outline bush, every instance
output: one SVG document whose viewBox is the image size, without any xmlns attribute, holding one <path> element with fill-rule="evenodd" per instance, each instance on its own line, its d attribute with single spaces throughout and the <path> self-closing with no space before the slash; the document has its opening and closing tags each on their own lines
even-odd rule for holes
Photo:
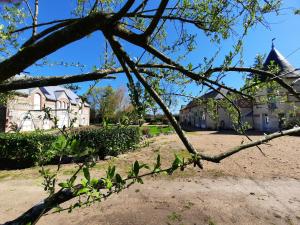
<svg viewBox="0 0 300 225">
<path fill-rule="evenodd" d="M 300 126 L 300 118 L 294 118 L 289 120 L 285 123 L 284 128 L 285 129 L 291 129 L 296 126 Z M 295 136 L 300 136 L 300 132 L 296 132 L 298 133 L 292 134 Z"/>
<path fill-rule="evenodd" d="M 51 134 L 46 134 L 39 132 L 34 132 L 32 133 L 22 133 L 0 134 L 0 168 L 12 168 L 10 169 L 30 167 L 39 162 L 40 158 L 45 162 L 56 162 L 59 157 L 62 153 L 65 159 L 72 159 L 72 153 L 67 151 L 63 152 L 57 150 L 53 150 L 53 143 L 55 144 L 60 139 L 59 136 Z M 101 159 L 108 155 L 115 156 L 128 150 L 134 149 L 140 140 L 140 136 L 138 127 L 109 127 L 107 128 L 81 129 L 73 131 L 69 135 L 71 139 L 77 139 L 80 146 L 80 150 L 84 151 L 87 148 L 94 148 Z"/>
<path fill-rule="evenodd" d="M 286 122 L 286 123 L 284 128 L 286 129 L 290 129 L 296 126 L 300 126 L 300 118 L 294 118 L 289 120 Z"/>
<path fill-rule="evenodd" d="M 115 156 L 124 152 L 130 150 L 134 149 L 140 140 L 139 127 L 128 127 L 114 126 L 112 127 L 93 129 L 84 130 L 77 132 L 76 131 L 71 134 L 71 137 L 76 139 L 80 142 L 82 147 L 86 148 L 87 147 L 95 149 L 101 160 L 105 158 L 104 157 L 108 155 Z"/>
<path fill-rule="evenodd" d="M 7 134 L 1 133 L 0 136 L 0 155 L 1 167 L 5 167 L 5 164 L 9 164 L 14 163 L 13 168 L 21 168 L 31 166 L 38 160 L 39 154 L 41 150 L 44 151 L 47 149 L 50 149 L 52 143 L 56 138 L 55 136 L 48 134 L 44 134 L 40 132 L 35 132 L 31 133 L 11 133 Z"/>
</svg>

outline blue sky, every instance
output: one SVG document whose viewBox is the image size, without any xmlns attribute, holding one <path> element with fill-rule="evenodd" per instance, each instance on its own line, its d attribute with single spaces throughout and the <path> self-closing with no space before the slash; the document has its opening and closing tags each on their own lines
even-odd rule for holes
<svg viewBox="0 0 300 225">
<path fill-rule="evenodd" d="M 259 53 L 267 53 L 270 51 L 272 38 L 276 38 L 275 45 L 278 50 L 287 58 L 290 63 L 296 67 L 300 67 L 300 31 L 299 27 L 300 23 L 300 16 L 291 15 L 291 9 L 282 11 L 280 16 L 272 15 L 268 16 L 267 19 L 271 26 L 270 30 L 260 24 L 250 31 L 244 42 L 244 58 L 245 66 L 251 66 L 255 56 Z M 62 61 L 70 63 L 79 63 L 86 66 L 82 69 L 71 67 L 56 66 L 34 67 L 29 67 L 25 72 L 36 75 L 55 75 L 78 74 L 91 71 L 94 66 L 99 66 L 100 60 L 103 59 L 103 49 L 104 44 L 102 34 L 98 32 L 88 37 L 71 44 L 55 52 L 47 57 L 50 62 L 54 61 L 58 62 Z M 39 21 L 44 22 L 55 19 L 70 18 L 70 8 L 74 7 L 73 1 L 50 0 L 52 1 L 40 0 L 40 14 Z M 188 64 L 190 61 L 194 64 L 200 63 L 203 56 L 211 56 L 214 48 L 205 38 L 202 32 L 191 27 L 191 32 L 198 32 L 197 49 L 188 57 L 184 63 Z M 242 75 L 237 73 L 231 73 L 224 81 L 232 86 L 238 88 L 243 84 Z M 117 79 L 113 81 L 103 81 L 98 84 L 99 86 L 112 85 L 113 87 L 126 86 L 126 79 L 124 75 L 118 75 Z M 221 54 L 217 58 L 216 63 L 221 62 L 225 53 L 233 43 L 231 39 L 222 44 Z M 285 0 L 283 8 L 300 8 L 300 1 L 296 0 Z M 195 95 L 199 95 L 199 89 L 194 85 L 187 87 L 187 91 Z M 77 84 L 81 87 L 80 93 L 84 93 L 87 89 L 89 82 Z M 186 104 L 181 98 L 177 106 L 172 110 L 176 113 L 182 104 Z M 125 46 L 127 50 L 132 53 L 137 51 L 135 47 Z M 299 48 L 299 50 L 289 56 L 288 55 Z"/>
</svg>

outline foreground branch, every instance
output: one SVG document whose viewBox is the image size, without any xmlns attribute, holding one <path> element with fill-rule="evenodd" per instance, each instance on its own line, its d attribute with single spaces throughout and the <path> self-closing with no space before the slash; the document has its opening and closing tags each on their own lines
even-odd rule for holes
<svg viewBox="0 0 300 225">
<path fill-rule="evenodd" d="M 14 80 L 11 81 L 6 83 L 0 84 L 0 93 L 6 93 L 4 92 L 15 90 L 36 87 L 53 86 L 57 85 L 73 83 L 103 79 L 114 79 L 114 77 L 108 77 L 108 75 L 116 74 L 118 73 L 122 73 L 124 69 L 118 68 L 116 69 L 111 69 L 103 70 L 98 72 L 94 72 L 90 73 L 77 75 L 61 76 L 45 77 L 24 79 Z"/>
<path fill-rule="evenodd" d="M 115 79 L 115 77 L 109 75 L 119 74 L 124 72 L 123 68 L 115 68 L 99 70 L 94 72 L 84 74 L 74 75 L 57 76 L 45 77 L 32 77 L 24 79 L 20 79 L 14 80 L 0 84 L 0 93 L 4 93 L 10 91 L 29 88 L 60 85 L 65 84 L 97 80 L 102 79 Z M 148 69 L 139 68 L 139 72 L 148 74 L 150 76 L 154 76 Z"/>
<path fill-rule="evenodd" d="M 300 132 L 300 127 L 294 127 L 294 128 L 287 130 L 270 134 L 269 135 L 265 135 L 265 137 L 261 139 L 235 147 L 229 150 L 219 154 L 211 156 L 201 153 L 200 155 L 203 161 L 204 160 L 212 162 L 217 163 L 218 163 L 222 160 L 243 150 L 248 148 L 261 145 L 266 143 L 273 139 L 283 136 L 293 134 Z"/>
<path fill-rule="evenodd" d="M 127 63 L 129 67 L 132 71 L 136 77 L 141 83 L 151 96 L 153 98 L 163 111 L 166 116 L 172 125 L 176 132 L 188 151 L 192 154 L 194 154 L 198 155 L 197 151 L 189 141 L 174 117 L 173 116 L 169 110 L 155 90 L 150 86 L 146 80 L 139 72 L 135 64 L 129 57 L 123 49 L 119 42 L 115 40 L 112 36 L 105 34 L 111 45 L 114 52 L 118 57 L 120 59 Z M 198 161 L 197 164 L 202 169 L 202 165 L 200 161 Z"/>
<path fill-rule="evenodd" d="M 300 93 L 296 91 L 293 87 L 288 84 L 280 77 L 270 72 L 253 68 L 235 67 L 224 68 L 220 67 L 215 67 L 217 68 L 212 68 L 206 71 L 206 74 L 209 75 L 216 72 L 227 72 L 231 71 L 236 72 L 247 72 L 262 75 L 267 77 L 271 79 L 276 81 L 280 86 L 284 88 L 299 100 L 300 100 Z"/>
</svg>

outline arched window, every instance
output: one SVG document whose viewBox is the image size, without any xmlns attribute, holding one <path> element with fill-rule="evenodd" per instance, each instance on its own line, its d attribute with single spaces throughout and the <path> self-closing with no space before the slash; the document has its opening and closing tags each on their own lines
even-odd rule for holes
<svg viewBox="0 0 300 225">
<path fill-rule="evenodd" d="M 37 93 L 35 93 L 34 96 L 34 110 L 41 110 L 41 95 Z"/>
<path fill-rule="evenodd" d="M 57 105 L 57 109 L 60 109 L 61 108 L 61 104 L 58 100 Z"/>
</svg>

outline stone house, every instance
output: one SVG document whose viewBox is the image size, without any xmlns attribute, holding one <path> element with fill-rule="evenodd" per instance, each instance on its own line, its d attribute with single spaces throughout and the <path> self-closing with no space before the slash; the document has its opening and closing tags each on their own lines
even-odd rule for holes
<svg viewBox="0 0 300 225">
<path fill-rule="evenodd" d="M 260 99 L 265 98 L 272 90 L 263 89 L 258 91 L 253 101 L 242 99 L 237 100 L 235 103 L 240 110 L 242 123 L 247 122 L 250 126 L 252 128 L 259 131 L 274 131 L 279 130 L 283 120 L 287 121 L 300 120 L 300 101 L 281 87 L 277 92 L 277 95 L 281 97 L 270 101 L 260 101 Z M 224 89 L 217 90 L 223 94 L 221 94 L 216 91 L 211 91 L 196 99 L 181 108 L 179 115 L 180 124 L 184 127 L 199 129 L 233 129 L 233 124 L 229 115 L 229 114 L 225 108 L 217 108 L 216 112 L 218 116 L 217 119 L 212 117 L 210 112 L 208 114 L 207 105 L 208 99 L 212 98 L 215 100 L 223 99 L 223 95 L 229 95 L 230 93 Z M 282 55 L 279 51 L 273 46 L 264 63 L 264 67 L 266 70 L 271 63 L 277 65 L 280 70 L 279 75 L 283 80 L 294 88 L 298 92 L 300 92 L 300 74 Z"/>
<path fill-rule="evenodd" d="M 62 128 L 63 126 L 68 127 L 72 124 L 73 127 L 85 126 L 89 125 L 90 111 L 89 105 L 81 100 L 73 91 L 59 86 L 51 86 L 47 87 L 23 89 L 15 91 L 15 95 L 7 101 L 6 105 L 0 107 L 0 130 L 3 132 L 16 131 L 31 131 L 39 129 L 44 130 L 55 128 L 55 122 L 58 128 Z M 53 121 L 57 120 L 57 122 Z"/>
<path fill-rule="evenodd" d="M 221 88 L 216 91 L 211 91 L 198 98 L 195 99 L 189 103 L 180 110 L 179 116 L 179 120 L 181 125 L 186 128 L 203 129 L 214 129 L 212 130 L 221 129 L 233 129 L 233 124 L 230 115 L 225 108 L 220 107 L 216 107 L 215 112 L 209 112 L 208 103 L 209 99 L 213 99 L 217 101 L 223 99 L 223 95 L 229 95 L 230 93 L 225 89 Z M 235 102 L 241 112 L 242 116 L 241 120 L 250 124 L 252 124 L 252 102 L 242 99 Z M 215 114 L 216 116 L 211 115 Z"/>
</svg>

